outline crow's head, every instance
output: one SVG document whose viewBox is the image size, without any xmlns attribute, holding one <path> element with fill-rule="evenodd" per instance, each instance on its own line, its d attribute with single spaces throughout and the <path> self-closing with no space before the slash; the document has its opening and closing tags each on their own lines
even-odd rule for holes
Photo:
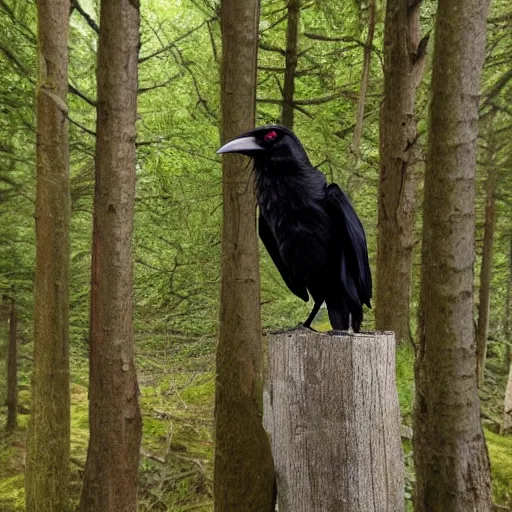
<svg viewBox="0 0 512 512">
<path fill-rule="evenodd" d="M 242 134 L 229 142 L 220 148 L 216 153 L 239 153 L 253 158 L 257 164 L 261 162 L 277 164 L 284 163 L 293 163 L 297 165 L 303 164 L 310 165 L 305 151 L 301 143 L 292 131 L 283 126 L 277 125 L 267 125 Z"/>
</svg>

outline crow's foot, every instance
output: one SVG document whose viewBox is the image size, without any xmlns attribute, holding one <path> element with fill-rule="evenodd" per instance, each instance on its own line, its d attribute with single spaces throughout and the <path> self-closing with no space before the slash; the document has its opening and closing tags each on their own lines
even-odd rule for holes
<svg viewBox="0 0 512 512">
<path fill-rule="evenodd" d="M 355 332 L 352 330 L 340 330 L 334 329 L 325 333 L 328 335 L 333 336 L 349 336 L 353 334 Z"/>
</svg>

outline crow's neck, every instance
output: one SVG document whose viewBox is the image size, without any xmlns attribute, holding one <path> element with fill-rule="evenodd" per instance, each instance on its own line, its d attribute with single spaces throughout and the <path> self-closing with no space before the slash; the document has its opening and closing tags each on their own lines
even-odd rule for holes
<svg viewBox="0 0 512 512">
<path fill-rule="evenodd" d="M 255 178 L 259 205 L 263 215 L 271 211 L 284 213 L 309 207 L 313 203 L 322 200 L 325 193 L 326 181 L 324 175 L 313 167 L 307 162 L 301 162 L 280 160 L 276 162 L 269 160 L 255 160 Z"/>
</svg>

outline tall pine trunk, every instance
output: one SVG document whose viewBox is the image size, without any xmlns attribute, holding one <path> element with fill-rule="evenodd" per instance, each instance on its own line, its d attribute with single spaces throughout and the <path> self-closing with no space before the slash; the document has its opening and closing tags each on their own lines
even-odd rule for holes
<svg viewBox="0 0 512 512">
<path fill-rule="evenodd" d="M 18 392 L 17 377 L 17 365 L 18 361 L 17 352 L 17 316 L 15 299 L 11 299 L 11 304 L 9 316 L 9 337 L 7 363 L 7 420 L 6 429 L 9 433 L 16 429 L 17 425 Z"/>
<path fill-rule="evenodd" d="M 378 330 L 395 330 L 397 342 L 411 340 L 410 323 L 410 305 L 414 235 L 414 202 L 415 188 L 414 165 L 418 157 L 416 120 L 415 115 L 415 93 L 423 72 L 424 50 L 420 47 L 419 2 L 410 8 L 408 0 L 387 0 L 384 41 L 384 101 L 381 108 L 380 129 L 380 180 L 378 202 L 378 222 L 375 325 Z"/>
<path fill-rule="evenodd" d="M 247 158 L 234 154 L 223 155 L 223 214 L 220 323 L 216 365 L 214 488 L 215 512 L 273 512 L 274 473 L 269 440 L 262 424 L 262 338 L 260 316 L 260 300 L 257 235 L 256 230 L 256 202 L 250 162 Z M 255 120 L 255 99 L 259 9 L 258 0 L 221 0 L 221 23 L 223 48 L 221 94 L 222 122 L 222 140 L 226 141 L 253 127 Z"/>
<path fill-rule="evenodd" d="M 141 436 L 141 417 L 138 400 L 138 389 L 134 359 L 132 299 L 132 240 L 135 187 L 137 90 L 138 84 L 139 11 L 138 2 L 131 0 L 102 0 L 101 5 L 97 75 L 98 89 L 95 198 L 94 205 L 90 345 L 90 380 L 89 389 L 90 411 L 90 437 L 80 507 L 80 512 L 135 512 L 137 508 L 138 465 Z"/>
<path fill-rule="evenodd" d="M 26 482 L 26 512 L 59 512 L 67 509 L 68 491 L 70 436 L 70 403 L 68 346 L 69 340 L 69 260 L 70 256 L 69 233 L 70 201 L 67 107 L 66 98 L 68 87 L 68 36 L 69 0 L 39 0 L 37 4 L 38 14 L 38 79 L 36 91 L 37 140 L 36 163 L 36 262 L 35 287 L 34 363 L 32 385 L 32 399 L 27 451 Z"/>
<path fill-rule="evenodd" d="M 417 512 L 465 512 L 469 510 L 492 511 L 489 461 L 480 420 L 480 409 L 477 391 L 475 336 L 473 318 L 473 288 L 475 247 L 474 232 L 475 227 L 474 198 L 479 89 L 484 54 L 488 0 L 439 0 L 436 26 L 429 128 L 429 141 L 425 183 L 421 294 L 420 301 L 420 344 L 416 362 L 416 395 L 414 415 L 414 459 L 416 471 L 415 508 Z"/>
<path fill-rule="evenodd" d="M 296 71 L 298 60 L 298 37 L 300 17 L 300 0 L 289 0 L 288 3 L 286 47 L 285 56 L 285 69 L 283 91 L 282 120 L 282 124 L 293 130 L 294 120 L 294 108 L 293 104 L 295 87 Z"/>
<path fill-rule="evenodd" d="M 480 277 L 477 334 L 477 372 L 479 385 L 484 384 L 484 375 L 487 346 L 487 342 L 489 326 L 489 322 L 492 262 L 493 254 L 496 201 L 497 175 L 494 159 L 495 149 L 495 143 L 493 131 L 493 126 L 491 121 L 488 131 L 486 167 L 487 165 L 486 194 L 483 249 Z"/>
</svg>

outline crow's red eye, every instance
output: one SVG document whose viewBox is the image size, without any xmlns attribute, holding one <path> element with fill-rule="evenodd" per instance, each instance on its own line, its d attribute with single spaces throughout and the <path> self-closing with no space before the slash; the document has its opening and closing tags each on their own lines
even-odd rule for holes
<svg viewBox="0 0 512 512">
<path fill-rule="evenodd" d="M 278 133 L 276 131 L 272 130 L 264 135 L 264 141 L 269 142 L 274 140 L 278 137 Z"/>
</svg>

